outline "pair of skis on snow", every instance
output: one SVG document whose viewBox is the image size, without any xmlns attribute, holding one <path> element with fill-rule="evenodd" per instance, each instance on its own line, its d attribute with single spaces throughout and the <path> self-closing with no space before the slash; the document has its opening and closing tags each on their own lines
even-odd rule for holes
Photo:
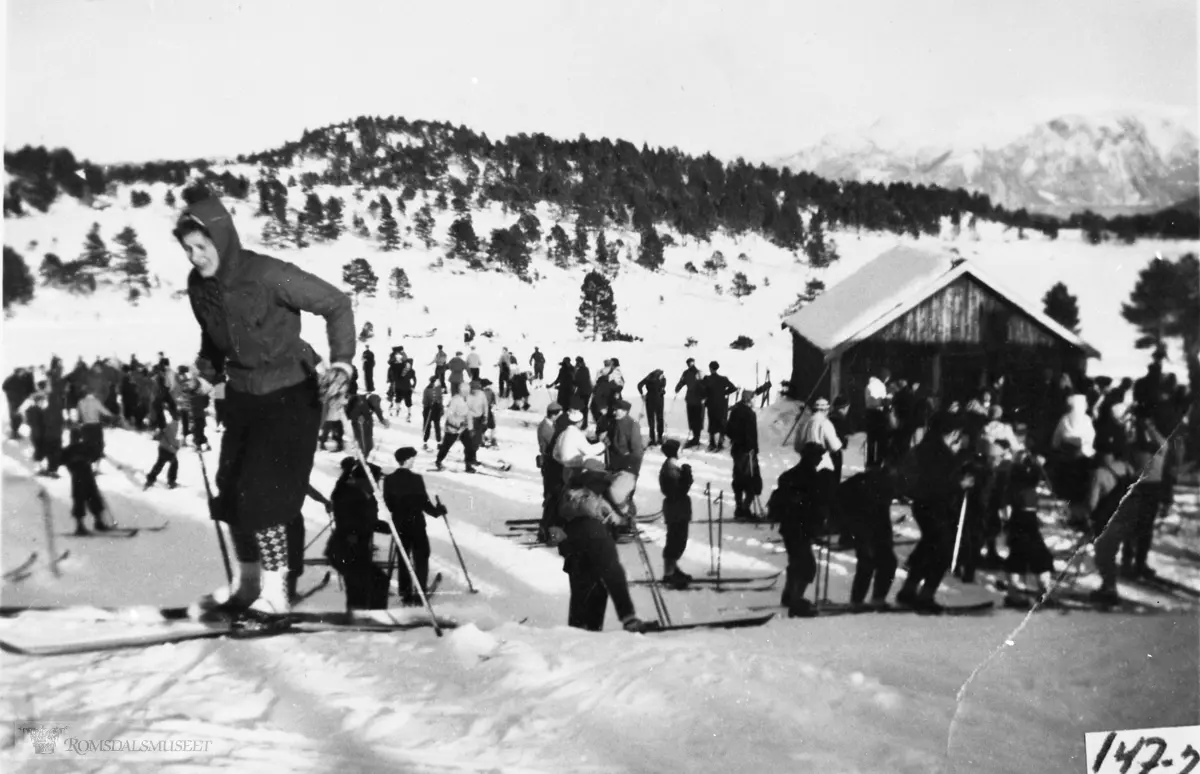
<svg viewBox="0 0 1200 774">
<path fill-rule="evenodd" d="M 26 579 L 33 573 L 33 567 L 36 563 L 40 554 L 36 551 L 31 553 L 28 558 L 16 567 L 3 573 L 3 581 L 16 583 Z M 70 549 L 60 553 L 54 561 L 54 564 L 64 561 L 70 555 Z"/>
</svg>

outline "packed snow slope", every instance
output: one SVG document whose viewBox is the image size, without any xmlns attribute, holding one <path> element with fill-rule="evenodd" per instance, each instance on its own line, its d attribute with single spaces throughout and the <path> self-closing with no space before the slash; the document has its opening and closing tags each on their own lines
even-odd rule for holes
<svg viewBox="0 0 1200 774">
<path fill-rule="evenodd" d="M 1194 722 L 1200 703 L 1196 674 L 1197 614 L 1184 599 L 1122 584 L 1122 593 L 1163 611 L 1144 615 L 1039 612 L 1030 618 L 1002 608 L 985 617 L 935 619 L 901 614 L 804 620 L 777 619 L 757 629 L 634 636 L 621 631 L 610 614 L 604 634 L 566 629 L 567 579 L 556 551 L 523 545 L 531 536 L 510 530 L 505 521 L 538 516 L 541 484 L 534 462 L 534 424 L 550 397 L 538 389 L 531 412 L 503 410 L 499 417 L 500 450 L 481 452 L 483 461 L 514 463 L 505 477 L 426 473 L 429 490 L 443 499 L 477 594 L 470 594 L 444 524 L 431 519 L 432 569 L 445 577 L 434 607 L 461 624 L 439 640 L 429 629 L 396 634 L 329 633 L 247 641 L 191 642 L 103 654 L 39 658 L 0 656 L 0 714 L 6 720 L 55 721 L 80 740 L 208 741 L 203 753 L 94 752 L 87 763 L 115 771 L 227 771 L 614 772 L 1062 772 L 1082 769 L 1084 732 L 1117 728 L 1171 726 Z M 182 451 L 179 490 L 142 489 L 142 474 L 157 456 L 149 436 L 110 429 L 99 483 L 117 520 L 127 526 L 169 523 L 167 530 L 125 538 L 70 539 L 69 481 L 32 478 L 27 442 L 4 443 L 1 566 L 7 572 L 38 550 L 31 576 L 0 589 L 3 605 L 168 605 L 185 603 L 221 581 L 222 571 L 195 450 Z M 0 620 L 0 638 L 33 644 L 146 631 L 147 625 L 125 617 L 96 623 L 86 613 L 49 612 Z M 785 566 L 778 535 L 771 528 L 729 523 L 718 530 L 723 575 L 767 575 Z M 1190 490 L 1162 526 L 1151 561 L 1158 570 L 1200 588 L 1196 556 L 1197 494 Z M 779 586 L 757 590 L 665 592 L 675 623 L 738 615 L 778 602 Z M 782 401 L 761 413 L 764 478 L 771 483 L 794 456 L 780 446 L 793 406 Z M 79 770 L 74 755 L 37 756 L 10 723 L 0 752 L 7 771 Z M 693 500 L 698 520 L 708 515 L 703 490 L 728 491 L 729 459 L 723 454 L 690 450 L 684 454 L 697 473 Z M 378 431 L 377 461 L 389 472 L 394 448 L 420 444 L 420 426 L 400 415 Z M 695 524 L 681 566 L 701 578 L 713 568 L 707 524 Z M 653 514 L 662 503 L 653 480 L 663 457 L 652 449 L 636 499 L 639 513 Z M 320 559 L 327 517 L 320 505 L 306 500 L 307 557 Z M 844 602 L 855 565 L 851 554 L 838 552 L 830 567 L 830 598 Z M 38 489 L 46 487 L 57 550 L 72 551 L 53 576 Z M 967 587 L 950 580 L 942 595 L 950 603 L 1000 598 L 983 584 Z M 328 494 L 342 454 L 319 452 L 311 483 Z M 335 582 L 303 604 L 302 609 L 340 610 L 344 604 Z M 666 534 L 656 521 L 644 527 L 656 575 Z M 634 546 L 622 545 L 620 556 L 630 578 L 646 577 Z M 654 615 L 646 586 L 631 589 L 640 615 Z M 308 589 L 326 568 L 309 566 L 299 585 Z M 668 425 L 680 426 L 684 407 L 669 405 Z M 1057 552 L 1070 538 L 1046 524 Z M 859 468 L 860 437 L 847 464 Z M 427 471 L 432 454 L 420 454 L 417 470 Z M 460 470 L 461 452 L 449 456 L 450 470 Z"/>
<path fill-rule="evenodd" d="M 374 323 L 376 351 L 410 337 L 427 337 L 416 349 L 418 368 L 428 363 L 438 342 L 451 353 L 460 348 L 463 325 L 495 334 L 475 341 L 487 364 L 495 363 L 502 345 L 511 348 L 524 363 L 536 344 L 553 364 L 565 356 L 583 355 L 594 367 L 602 357 L 619 356 L 627 377 L 639 378 L 657 366 L 673 374 L 690 355 L 703 366 L 715 358 L 737 384 L 750 384 L 758 362 L 761 376 L 769 366 L 776 384 L 790 374 L 790 334 L 780 329 L 781 316 L 812 277 L 829 286 L 898 243 L 955 249 L 1037 306 L 1048 287 L 1061 280 L 1079 298 L 1083 337 L 1104 354 L 1090 372 L 1132 377 L 1143 374 L 1149 357 L 1133 345 L 1138 333 L 1119 314 L 1142 268 L 1159 252 L 1169 259 L 1200 248 L 1200 243 L 1180 241 L 1087 245 L 1076 231 L 1063 231 L 1055 241 L 1033 232 L 1021 240 L 1016 232 L 986 221 L 957 235 L 947 224 L 942 238 L 917 240 L 888 233 L 831 232 L 841 260 L 820 271 L 756 235 L 735 237 L 717 233 L 709 245 L 673 235 L 677 245 L 666 247 L 663 271 L 651 273 L 631 261 L 640 239 L 631 233 L 607 229 L 608 245 L 623 242 L 617 276 L 612 280 L 621 330 L 644 340 L 630 343 L 593 343 L 575 330 L 582 278 L 595 263 L 558 268 L 548 259 L 544 245 L 534 253 L 530 284 L 498 270 L 470 271 L 462 260 L 441 259 L 453 211 L 435 213 L 437 244 L 429 251 L 410 233 L 412 247 L 384 253 L 375 239 L 379 220 L 366 209 L 374 190 L 357 202 L 351 188 L 315 187 L 322 200 L 336 194 L 346 202 L 345 224 L 360 213 L 374 236 L 367 240 L 346 232 L 339 240 L 299 249 L 263 249 L 343 287 L 342 266 L 357 257 L 369 259 L 380 282 L 375 298 L 358 298 L 355 324 Z M 192 362 L 198 345 L 198 329 L 182 293 L 190 266 L 170 233 L 176 211 L 163 203 L 166 185 L 138 186 L 152 194 L 150 206 L 130 208 L 127 186 L 119 188 L 114 206 L 98 210 L 61 196 L 48 213 L 4 220 L 4 242 L 22 254 L 35 274 L 46 252 L 68 259 L 81 250 L 85 233 L 95 222 L 112 250 L 117 232 L 132 225 L 147 250 L 155 288 L 134 305 L 111 286 L 84 298 L 40 286 L 34 300 L 5 320 L 4 368 L 46 362 L 52 351 L 70 365 L 76 356 L 150 357 L 162 350 L 176 363 Z M 264 218 L 253 215 L 258 202 L 227 199 L 245 246 L 260 250 Z M 472 212 L 476 232 L 484 242 L 492 229 L 512 225 L 517 218 L 496 208 Z M 395 301 L 388 296 L 388 275 L 396 266 L 404 269 L 411 283 L 413 300 Z M 574 225 L 542 204 L 536 211 L 545 235 L 556 221 L 571 235 Z M 689 262 L 699 269 L 719 249 L 728 265 L 711 276 L 686 271 Z M 327 347 L 319 319 L 305 319 L 305 337 L 321 352 Z M 757 289 L 738 300 L 730 292 L 734 272 L 743 272 Z M 740 352 L 728 347 L 740 334 L 752 338 L 754 347 Z M 1177 354 L 1166 366 L 1184 376 L 1183 359 Z M 424 192 L 407 206 L 411 216 L 425 199 Z M 232 172 L 254 176 L 254 170 L 230 164 Z M 303 192 L 294 187 L 289 201 L 303 202 Z M 594 257 L 596 234 L 591 233 L 587 258 Z M 402 233 L 411 221 L 397 212 Z M 381 191 L 395 202 L 399 191 Z"/>
</svg>

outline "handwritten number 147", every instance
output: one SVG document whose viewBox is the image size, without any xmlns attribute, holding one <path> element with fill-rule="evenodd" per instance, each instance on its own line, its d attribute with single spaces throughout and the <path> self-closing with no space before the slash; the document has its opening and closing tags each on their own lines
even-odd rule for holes
<svg viewBox="0 0 1200 774">
<path fill-rule="evenodd" d="M 1142 764 L 1140 774 L 1147 774 L 1160 765 L 1160 761 L 1167 748 L 1167 743 L 1159 737 L 1139 737 L 1136 743 L 1127 749 L 1123 741 L 1119 743 L 1113 756 L 1114 760 L 1121 763 L 1120 774 L 1128 774 L 1135 759 L 1144 747 L 1155 747 L 1154 751 L 1150 758 Z M 1105 739 L 1097 755 L 1092 767 L 1093 774 L 1099 774 L 1117 736 L 1117 732 L 1110 732 Z M 1189 744 L 1180 755 L 1184 758 L 1189 759 L 1187 765 L 1177 774 L 1189 774 L 1200 762 L 1200 753 Z"/>
</svg>

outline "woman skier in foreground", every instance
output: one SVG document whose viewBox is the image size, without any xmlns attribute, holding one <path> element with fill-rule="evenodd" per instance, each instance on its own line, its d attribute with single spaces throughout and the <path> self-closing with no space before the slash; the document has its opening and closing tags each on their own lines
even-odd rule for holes
<svg viewBox="0 0 1200 774">
<path fill-rule="evenodd" d="M 288 524 L 299 518 L 314 458 L 323 404 L 342 403 L 354 370 L 355 330 L 350 300 L 342 291 L 293 265 L 242 248 L 231 217 L 220 201 L 204 190 L 191 189 L 185 197 L 188 203 L 173 232 L 194 268 L 188 276 L 188 295 L 202 334 L 199 364 L 214 381 L 226 381 L 225 425 L 216 477 L 219 490 L 212 517 L 229 524 L 239 565 L 231 585 L 203 598 L 199 607 L 246 611 L 250 617 L 270 620 L 290 613 L 288 586 Z M 331 365 L 317 381 L 317 353 L 300 338 L 301 310 L 325 317 Z"/>
</svg>

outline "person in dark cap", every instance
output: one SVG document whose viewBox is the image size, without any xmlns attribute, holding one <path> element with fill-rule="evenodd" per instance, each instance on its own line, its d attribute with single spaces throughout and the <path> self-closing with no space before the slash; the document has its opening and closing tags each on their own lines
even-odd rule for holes
<svg viewBox="0 0 1200 774">
<path fill-rule="evenodd" d="M 721 451 L 724 447 L 724 434 L 728 411 L 728 396 L 734 393 L 738 390 L 727 377 L 718 373 L 719 365 L 715 360 L 709 364 L 710 372 L 702 381 L 702 387 L 707 408 L 708 428 L 710 439 L 708 451 Z"/>
<path fill-rule="evenodd" d="M 613 472 L 629 471 L 636 477 L 640 475 L 645 449 L 642 439 L 639 424 L 629 414 L 631 406 L 628 401 L 621 399 L 615 403 L 613 418 L 608 427 L 606 442 L 608 453 L 608 471 Z"/>
<path fill-rule="evenodd" d="M 495 410 L 497 403 L 497 393 L 491 388 L 492 382 L 488 379 L 484 378 L 479 380 L 480 387 L 487 400 L 487 416 L 485 425 L 484 440 L 480 445 L 495 448 L 498 444 L 495 436 L 496 426 Z"/>
<path fill-rule="evenodd" d="M 560 434 L 568 426 L 568 421 L 559 404 L 553 401 L 547 408 L 546 416 L 539 424 L 537 431 L 538 447 L 539 451 L 536 462 L 541 472 L 543 484 L 543 505 L 538 537 L 542 542 L 549 542 L 549 528 L 555 525 L 558 502 L 564 486 L 563 465 L 554 457 L 554 450 Z"/>
<path fill-rule="evenodd" d="M 389 590 L 387 575 L 375 565 L 373 554 L 373 537 L 376 532 L 388 533 L 387 527 L 378 521 L 378 504 L 375 499 L 373 487 L 363 467 L 351 456 L 341 462 L 341 474 L 330 496 L 333 513 L 333 530 L 323 553 L 334 570 L 340 574 L 345 588 L 347 607 L 353 609 L 386 609 Z M 383 479 L 382 469 L 369 463 L 370 474 L 377 482 Z"/>
<path fill-rule="evenodd" d="M 789 617 L 814 617 L 817 613 L 815 606 L 804 597 L 807 586 L 813 582 L 817 570 L 812 548 L 814 540 L 822 534 L 827 510 L 821 506 L 820 490 L 823 484 L 818 469 L 826 450 L 818 444 L 810 443 L 802 447 L 798 464 L 781 474 L 772 501 L 783 506 L 771 507 L 780 518 L 780 531 L 788 556 L 786 579 L 781 602 L 788 610 Z"/>
<path fill-rule="evenodd" d="M 931 418 L 929 432 L 913 451 L 911 468 L 905 470 L 913 517 L 921 531 L 921 538 L 908 560 L 908 574 L 895 599 L 896 603 L 934 614 L 943 610 L 934 597 L 952 561 L 953 546 L 960 514 L 960 507 L 976 480 L 970 469 L 962 465 L 959 455 L 963 442 L 963 423 L 958 417 L 939 412 Z"/>
<path fill-rule="evenodd" d="M 663 498 L 663 513 L 667 534 L 662 556 L 663 560 L 663 582 L 678 588 L 686 587 L 693 577 L 679 569 L 678 562 L 685 551 L 688 540 L 689 523 L 692 517 L 692 504 L 690 498 L 690 488 L 694 482 L 691 465 L 678 463 L 680 444 L 677 439 L 665 439 L 661 445 L 665 459 L 659 473 L 659 483 Z"/>
<path fill-rule="evenodd" d="M 582 356 L 577 356 L 575 362 L 574 376 L 575 396 L 581 402 L 583 414 L 580 428 L 586 432 L 588 425 L 588 408 L 594 387 L 589 369 Z"/>
<path fill-rule="evenodd" d="M 565 409 L 570 406 L 575 393 L 574 380 L 574 371 L 570 358 L 564 357 L 560 364 L 560 369 L 556 380 L 549 385 L 547 389 L 557 389 L 556 402 Z"/>
<path fill-rule="evenodd" d="M 425 515 L 440 517 L 448 513 L 444 506 L 433 504 L 428 495 L 423 478 L 412 470 L 417 453 L 413 447 L 402 447 L 395 452 L 394 456 L 399 468 L 385 478 L 383 490 L 384 499 L 402 543 L 402 548 L 409 556 L 423 592 L 427 589 L 430 546 L 426 529 Z M 402 602 L 406 605 L 421 605 L 420 598 L 413 586 L 407 572 L 401 572 L 398 581 Z"/>
<path fill-rule="evenodd" d="M 762 481 L 757 458 L 758 449 L 757 417 L 753 408 L 754 391 L 744 390 L 739 401 L 731 411 L 726 432 L 730 441 L 733 461 L 733 475 L 732 486 L 735 497 L 734 519 L 740 521 L 756 521 L 751 506 L 754 498 L 762 492 Z"/>
<path fill-rule="evenodd" d="M 689 432 L 691 436 L 684 448 L 691 448 L 699 445 L 704 421 L 704 405 L 705 395 L 702 378 L 693 358 L 689 358 L 685 361 L 687 366 L 674 388 L 676 397 L 681 389 L 686 388 L 685 399 Z"/>
</svg>

